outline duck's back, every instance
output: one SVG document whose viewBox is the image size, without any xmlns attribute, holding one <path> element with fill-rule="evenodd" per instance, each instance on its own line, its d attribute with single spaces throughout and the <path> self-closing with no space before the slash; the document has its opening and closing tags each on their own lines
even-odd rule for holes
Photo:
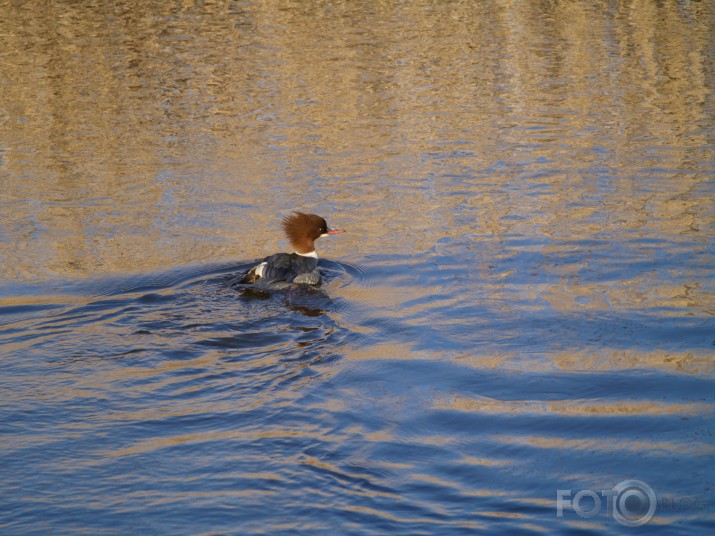
<svg viewBox="0 0 715 536">
<path fill-rule="evenodd" d="M 295 253 L 278 253 L 264 259 L 260 265 L 260 276 L 259 280 L 263 283 L 271 283 L 284 281 L 290 283 L 295 283 L 318 284 L 320 279 L 317 267 L 318 263 L 317 258 L 299 255 Z M 255 268 L 249 273 L 244 281 L 252 283 L 257 281 Z"/>
<path fill-rule="evenodd" d="M 265 259 L 266 265 L 263 270 L 262 278 L 267 282 L 282 281 L 293 282 L 295 278 L 301 275 L 315 271 L 317 268 L 317 258 L 302 256 L 295 253 L 277 253 Z"/>
</svg>

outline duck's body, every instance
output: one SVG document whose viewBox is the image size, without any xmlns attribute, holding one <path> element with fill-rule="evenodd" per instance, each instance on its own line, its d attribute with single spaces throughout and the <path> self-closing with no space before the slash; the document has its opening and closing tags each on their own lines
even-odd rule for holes
<svg viewBox="0 0 715 536">
<path fill-rule="evenodd" d="M 325 219 L 315 215 L 297 212 L 283 219 L 283 228 L 295 252 L 290 254 L 286 253 L 278 253 L 265 258 L 262 262 L 247 272 L 240 283 L 249 284 L 293 283 L 302 284 L 317 285 L 320 281 L 320 273 L 318 269 L 318 259 L 313 242 L 318 238 L 345 231 L 329 228 Z"/>
<path fill-rule="evenodd" d="M 296 253 L 278 253 L 266 258 L 258 265 L 249 271 L 244 278 L 243 282 L 246 283 L 254 284 L 260 281 L 264 283 L 280 282 L 293 283 L 302 283 L 314 285 L 320 283 L 320 275 L 318 269 L 318 258 L 303 256 Z"/>
</svg>

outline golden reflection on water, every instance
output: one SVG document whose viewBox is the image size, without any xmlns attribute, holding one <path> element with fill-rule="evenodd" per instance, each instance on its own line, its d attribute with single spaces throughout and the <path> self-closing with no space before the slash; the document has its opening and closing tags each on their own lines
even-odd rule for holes
<svg viewBox="0 0 715 536">
<path fill-rule="evenodd" d="M 590 401 L 586 402 L 573 400 L 565 401 L 506 401 L 483 399 L 472 399 L 461 396 L 456 396 L 449 400 L 438 401 L 434 406 L 435 409 L 452 410 L 492 414 L 518 415 L 523 414 L 551 414 L 563 416 L 576 416 L 581 417 L 588 416 L 601 417 L 605 415 L 613 417 L 618 416 L 637 416 L 648 415 L 657 416 L 674 415 L 691 416 L 702 415 L 706 416 L 712 414 L 715 408 L 712 404 L 693 404 L 665 403 L 654 401 L 639 401 L 607 402 L 601 403 Z"/>
<path fill-rule="evenodd" d="M 334 257 L 374 249 L 422 252 L 442 236 L 466 232 L 498 238 L 520 226 L 504 218 L 515 212 L 526 213 L 525 227 L 575 239 L 601 232 L 634 228 L 667 235 L 704 231 L 712 220 L 705 197 L 690 194 L 704 178 L 693 172 L 711 156 L 703 127 L 710 82 L 707 78 L 709 19 L 704 3 L 662 4 L 636 0 L 617 4 L 559 1 L 546 6 L 505 1 L 441 3 L 344 2 L 310 5 L 269 1 L 254 5 L 125 2 L 120 5 L 56 3 L 5 7 L 0 29 L 3 97 L 0 103 L 0 172 L 3 184 L 0 253 L 5 277 L 15 280 L 154 269 L 216 258 L 254 258 L 278 247 L 277 217 L 295 207 L 312 206 L 361 231 L 329 245 Z M 447 191 L 434 178 L 446 164 L 433 154 L 461 149 L 471 154 L 448 165 L 463 173 L 488 168 L 505 159 L 512 163 L 543 158 L 559 168 L 544 178 L 552 192 L 537 198 L 539 211 L 475 183 L 463 192 Z M 649 165 L 670 171 L 655 191 L 643 191 L 626 173 L 614 173 L 611 194 L 593 191 L 599 184 L 574 175 L 576 171 L 604 166 L 616 172 Z M 477 204 L 485 217 L 466 228 L 453 218 L 463 204 Z M 513 178 L 514 168 L 491 172 L 495 184 Z M 600 221 L 587 217 L 603 210 Z M 651 144 L 670 149 L 653 152 Z M 594 194 L 600 202 L 583 201 Z"/>
<path fill-rule="evenodd" d="M 543 449 L 552 449 L 567 452 L 613 452 L 636 453 L 643 456 L 649 455 L 658 458 L 665 456 L 684 455 L 698 457 L 709 457 L 715 453 L 715 448 L 708 443 L 687 438 L 680 441 L 648 441 L 631 438 L 622 440 L 612 439 L 603 442 L 601 438 L 589 439 L 574 439 L 558 436 L 524 435 L 494 435 L 489 438 L 495 442 L 500 442 L 510 446 L 519 446 Z"/>
<path fill-rule="evenodd" d="M 279 231 L 279 217 L 296 208 L 315 210 L 349 233 L 319 244 L 322 256 L 370 266 L 374 257 L 392 255 L 409 270 L 383 284 L 349 285 L 339 291 L 344 300 L 367 304 L 411 328 L 428 319 L 435 331 L 462 323 L 464 332 L 477 330 L 466 304 L 485 303 L 506 316 L 549 311 L 576 316 L 588 327 L 616 311 L 634 315 L 651 310 L 659 318 L 712 315 L 713 294 L 702 280 L 711 274 L 712 197 L 704 188 L 713 163 L 711 138 L 710 13 L 705 3 L 595 2 L 518 3 L 502 0 L 491 2 L 413 3 L 374 2 L 290 3 L 268 1 L 257 4 L 132 2 L 5 6 L 0 24 L 0 182 L 0 267 L 7 282 L 95 277 L 114 272 L 143 272 L 221 259 L 251 260 L 287 247 Z M 549 353 L 544 369 L 656 368 L 693 374 L 713 371 L 708 351 L 617 348 L 600 351 L 602 333 L 594 333 L 594 345 Z M 436 357 L 406 337 L 343 350 L 354 359 Z M 488 345 L 477 357 L 459 354 L 462 361 L 481 367 L 506 367 L 520 358 L 504 349 L 490 354 Z M 356 332 L 369 337 L 375 330 L 352 311 L 335 314 Z M 435 306 L 467 311 L 462 315 L 429 316 Z M 441 275 L 425 284 L 413 284 L 417 272 Z M 510 264 L 516 253 L 532 255 L 529 266 Z M 78 328 L 90 338 L 101 337 L 104 326 Z M 11 296 L 0 304 L 17 305 Z"/>
<path fill-rule="evenodd" d="M 710 490 L 701 462 L 715 450 L 706 440 L 713 411 L 703 379 L 715 366 L 705 332 L 712 318 L 712 126 L 712 7 L 706 2 L 599 1 L 309 2 L 144 1 L 20 3 L 0 0 L 0 305 L 7 337 L 4 382 L 11 476 L 22 482 L 35 455 L 41 467 L 8 500 L 38 497 L 45 518 L 59 496 L 72 503 L 61 519 L 102 516 L 72 509 L 94 500 L 121 509 L 136 530 L 134 512 L 166 503 L 170 518 L 193 515 L 195 502 L 211 505 L 211 523 L 242 503 L 249 519 L 257 497 L 275 502 L 275 523 L 260 518 L 254 528 L 295 531 L 307 507 L 317 533 L 338 518 L 356 524 L 363 518 L 405 527 L 492 528 L 493 517 L 505 531 L 551 532 L 567 526 L 601 531 L 603 524 L 571 519 L 554 528 L 553 495 L 558 477 L 583 484 L 622 470 L 662 476 L 673 470 L 686 476 L 666 481 Z M 279 218 L 295 208 L 317 212 L 348 233 L 319 243 L 319 253 L 355 270 L 326 284 L 325 311 L 305 321 L 277 297 L 262 311 L 215 282 L 158 285 L 165 305 L 136 277 L 139 290 L 102 295 L 103 276 L 114 272 L 140 274 L 220 260 L 249 261 L 285 248 Z M 563 386 L 551 371 L 590 371 Z M 89 280 L 87 294 L 57 281 Z M 633 382 L 611 391 L 616 377 Z M 306 332 L 280 332 L 295 323 Z"/>
</svg>

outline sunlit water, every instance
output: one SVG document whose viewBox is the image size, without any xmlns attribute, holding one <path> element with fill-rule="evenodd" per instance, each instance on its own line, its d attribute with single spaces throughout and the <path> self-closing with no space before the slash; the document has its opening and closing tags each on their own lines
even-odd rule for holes
<svg viewBox="0 0 715 536">
<path fill-rule="evenodd" d="M 623 533 L 711 534 L 715 528 L 714 350 L 712 4 L 707 2 L 352 2 L 54 3 L 36 6 L 0 1 L 0 497 L 0 531 L 4 534 L 568 534 Z M 348 233 L 317 242 L 325 281 L 318 289 L 295 287 L 263 295 L 245 292 L 230 281 L 261 257 L 287 248 L 279 219 L 297 208 L 318 213 Z M 624 528 L 605 508 L 587 519 L 568 506 L 557 516 L 557 489 L 573 500 L 578 490 L 609 490 L 626 479 L 642 480 L 657 494 L 653 520 L 639 528 Z"/>
</svg>

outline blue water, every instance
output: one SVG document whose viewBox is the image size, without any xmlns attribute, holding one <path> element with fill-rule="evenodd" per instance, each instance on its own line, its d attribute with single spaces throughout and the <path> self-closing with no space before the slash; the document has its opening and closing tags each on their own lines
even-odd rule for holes
<svg viewBox="0 0 715 536">
<path fill-rule="evenodd" d="M 23 7 L 0 0 L 0 418 L 0 534 L 337 534 L 341 535 L 562 534 L 711 534 L 715 529 L 715 348 L 713 226 L 712 6 L 706 2 L 513 4 L 500 2 L 374 3 L 60 3 Z M 319 213 L 347 233 L 317 241 L 323 284 L 257 293 L 233 283 L 261 257 L 287 249 L 279 219 L 297 209 Z"/>
<path fill-rule="evenodd" d="M 614 352 L 639 346 L 645 352 L 664 346 L 679 332 L 677 347 L 698 351 L 711 344 L 709 326 L 685 319 L 666 322 L 644 314 L 597 319 L 557 314 L 500 315 L 483 302 L 451 308 L 429 306 L 430 323 L 418 312 L 401 319 L 365 313 L 363 302 L 341 298 L 341 288 L 367 287 L 379 276 L 384 286 L 405 284 L 392 259 L 385 258 L 368 268 L 322 262 L 327 281 L 321 289 L 293 288 L 258 299 L 229 286 L 231 276 L 251 265 L 208 266 L 94 285 L 105 292 L 92 296 L 89 288 L 76 289 L 71 298 L 35 305 L 3 307 L 2 445 L 4 531 L 11 533 L 247 533 L 442 534 L 561 532 L 588 533 L 620 526 L 603 516 L 587 523 L 571 511 L 556 519 L 556 489 L 608 489 L 629 476 L 647 482 L 662 497 L 712 499 L 713 379 L 691 372 L 638 369 L 561 370 L 547 361 L 544 346 L 556 352 L 577 334 L 589 339 L 612 331 Z M 707 510 L 657 513 L 671 533 L 707 532 L 713 526 Z M 417 280 L 430 279 L 433 268 L 412 268 Z M 499 350 L 508 356 L 495 363 L 491 356 Z"/>
</svg>

